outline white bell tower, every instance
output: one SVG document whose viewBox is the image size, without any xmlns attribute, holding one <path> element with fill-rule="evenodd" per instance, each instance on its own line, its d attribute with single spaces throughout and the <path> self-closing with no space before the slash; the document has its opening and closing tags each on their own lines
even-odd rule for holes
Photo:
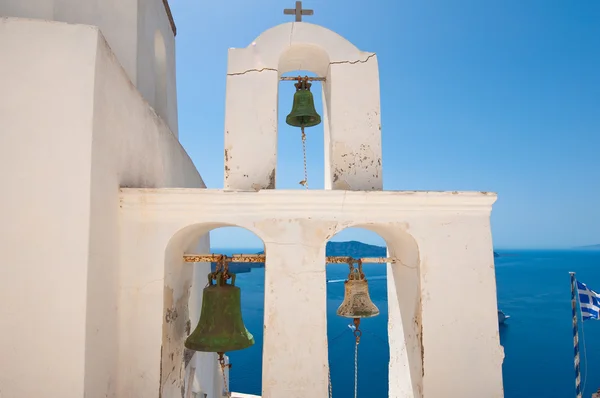
<svg viewBox="0 0 600 398">
<path fill-rule="evenodd" d="M 383 189 L 382 176 L 382 164 L 379 77 L 377 58 L 375 53 L 361 51 L 341 36 L 323 27 L 303 22 L 293 22 L 282 24 L 265 31 L 246 48 L 230 49 L 227 76 L 225 122 L 225 188 L 251 190 L 274 189 L 277 158 L 278 94 L 281 77 L 285 73 L 297 70 L 308 70 L 323 78 L 323 115 L 325 155 L 325 190 L 379 190 Z M 288 12 L 296 14 L 296 21 L 301 20 L 302 15 L 312 15 L 312 10 L 302 10 L 298 1 L 297 8 Z M 242 100 L 250 95 L 252 101 Z"/>
</svg>

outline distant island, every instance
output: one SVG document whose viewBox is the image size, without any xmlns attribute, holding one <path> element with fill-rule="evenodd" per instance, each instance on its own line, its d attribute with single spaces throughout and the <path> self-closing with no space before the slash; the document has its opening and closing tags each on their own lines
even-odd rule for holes
<svg viewBox="0 0 600 398">
<path fill-rule="evenodd" d="M 335 242 L 329 241 L 326 246 L 326 256 L 346 256 L 358 258 L 365 257 L 387 257 L 387 248 L 379 246 L 362 243 L 357 241 Z M 252 268 L 264 268 L 265 264 L 263 263 L 242 263 L 232 262 L 228 265 L 230 270 L 235 273 L 243 273 L 250 272 Z M 216 267 L 216 263 L 211 263 L 211 267 L 214 272 Z M 257 254 L 264 254 L 264 250 L 256 253 Z"/>
<path fill-rule="evenodd" d="M 574 248 L 576 249 L 585 250 L 600 250 L 600 244 L 595 244 L 593 245 L 580 246 Z"/>
<path fill-rule="evenodd" d="M 387 257 L 387 248 L 355 241 L 335 242 L 331 241 L 326 244 L 326 256 L 347 256 L 356 258 L 375 257 Z M 243 273 L 250 272 L 252 268 L 264 268 L 265 264 L 263 263 L 241 263 L 231 262 L 229 266 L 230 270 L 235 273 Z M 494 251 L 493 254 L 495 258 L 500 256 L 500 254 Z M 214 271 L 217 263 L 212 263 L 212 270 Z M 264 254 L 263 250 L 255 254 Z M 600 249 L 600 245 L 596 245 L 598 249 Z"/>
</svg>

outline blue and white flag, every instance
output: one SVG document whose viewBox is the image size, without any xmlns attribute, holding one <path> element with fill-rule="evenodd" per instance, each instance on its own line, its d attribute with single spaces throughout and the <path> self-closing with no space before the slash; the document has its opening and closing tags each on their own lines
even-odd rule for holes
<svg viewBox="0 0 600 398">
<path fill-rule="evenodd" d="M 584 283 L 577 281 L 577 288 L 578 292 L 581 311 L 583 320 L 593 319 L 600 320 L 599 312 L 600 314 L 600 295 L 594 291 L 588 288 Z"/>
</svg>

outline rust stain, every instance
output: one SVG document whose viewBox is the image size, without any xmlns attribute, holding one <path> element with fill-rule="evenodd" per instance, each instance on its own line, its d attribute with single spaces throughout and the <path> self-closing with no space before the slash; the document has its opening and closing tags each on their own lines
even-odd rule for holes
<svg viewBox="0 0 600 398">
<path fill-rule="evenodd" d="M 275 187 L 275 169 L 273 169 L 270 174 L 269 177 L 269 183 L 266 189 L 274 189 Z"/>
<path fill-rule="evenodd" d="M 420 328 L 419 335 L 419 339 L 421 351 L 421 355 L 422 377 L 424 377 L 425 371 L 425 362 L 424 353 L 423 334 L 423 328 L 422 321 L 419 321 L 419 330 Z"/>
<path fill-rule="evenodd" d="M 165 287 L 164 298 L 164 306 L 163 343 L 161 352 L 160 375 L 160 396 L 172 396 L 178 392 L 184 390 L 185 368 L 191 359 L 190 354 L 184 351 L 184 341 L 188 334 L 191 327 L 189 319 L 188 304 L 191 286 L 187 285 L 182 295 L 175 302 L 173 289 L 167 286 Z"/>
<path fill-rule="evenodd" d="M 174 309 L 170 308 L 166 310 L 165 318 L 165 322 L 167 323 L 171 323 L 173 322 L 178 318 L 178 314 L 176 309 Z"/>
</svg>

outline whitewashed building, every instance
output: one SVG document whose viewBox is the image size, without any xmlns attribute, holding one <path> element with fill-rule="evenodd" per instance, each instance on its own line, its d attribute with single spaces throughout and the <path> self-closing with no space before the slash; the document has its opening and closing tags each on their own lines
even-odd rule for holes
<svg viewBox="0 0 600 398">
<path fill-rule="evenodd" d="M 383 191 L 378 56 L 361 50 L 329 29 L 304 22 L 283 23 L 265 31 L 246 48 L 229 50 L 226 97 L 224 189 L 208 189 L 178 139 L 175 62 L 175 25 L 166 0 L 127 0 L 99 2 L 91 0 L 0 0 L 0 156 L 3 191 L 0 201 L 0 398 L 138 398 L 221 397 L 223 385 L 214 353 L 187 353 L 182 344 L 197 321 L 209 263 L 185 264 L 182 254 L 209 251 L 209 231 L 220 226 L 240 226 L 253 232 L 265 242 L 266 264 L 262 397 L 269 398 L 328 397 L 325 247 L 327 240 L 345 228 L 359 226 L 382 235 L 394 262 L 388 265 L 389 343 L 389 398 L 503 398 L 501 366 L 504 354 L 499 342 L 490 212 L 497 195 L 485 192 Z M 322 94 L 326 176 L 324 190 L 276 190 L 275 181 L 277 149 L 277 100 L 281 74 L 305 69 L 325 78 Z M 254 101 L 240 101 L 249 90 L 254 93 Z"/>
</svg>

